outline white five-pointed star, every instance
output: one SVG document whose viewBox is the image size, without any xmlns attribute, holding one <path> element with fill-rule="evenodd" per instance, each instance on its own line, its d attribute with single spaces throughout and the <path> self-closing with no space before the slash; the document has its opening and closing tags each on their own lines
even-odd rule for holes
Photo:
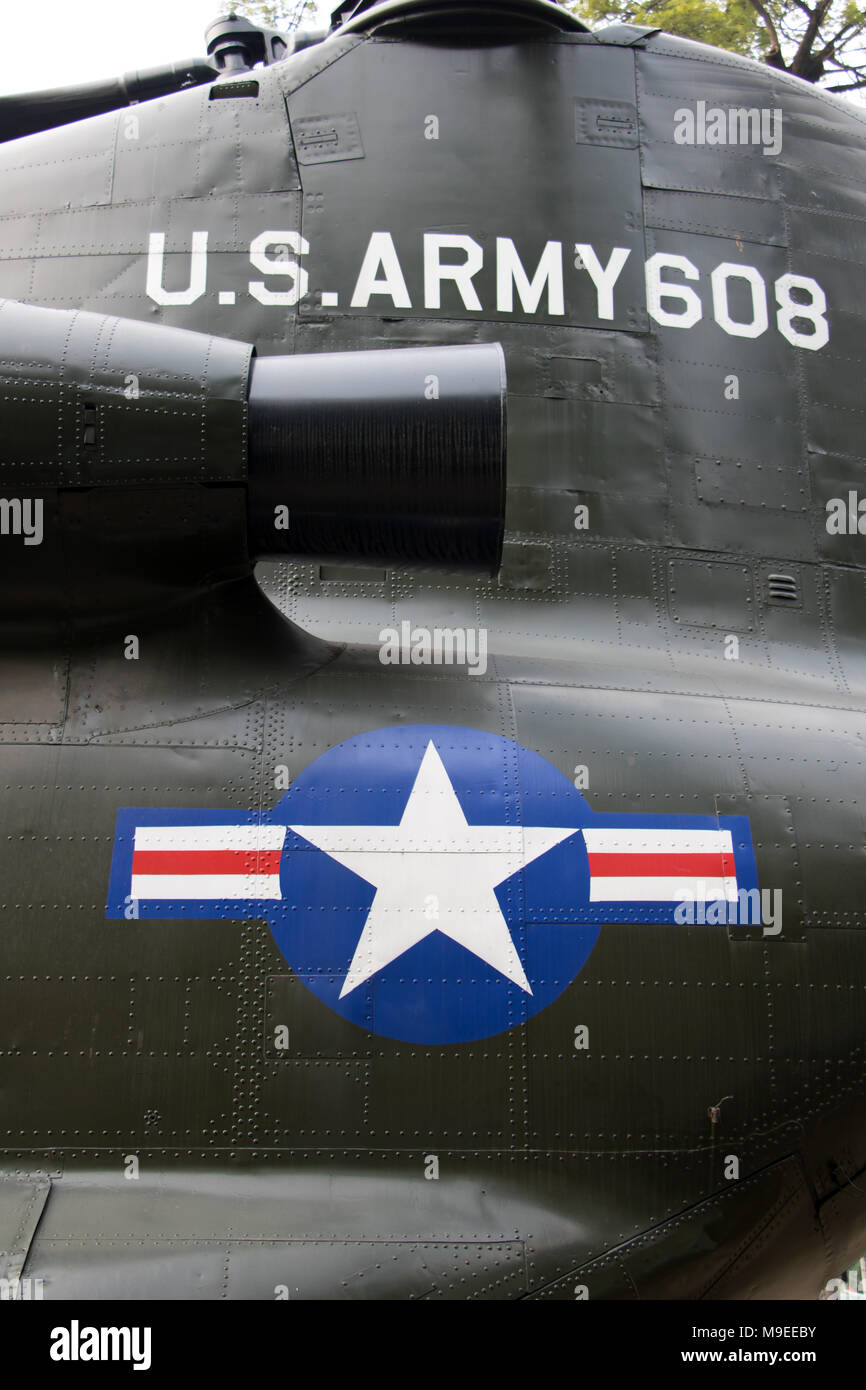
<svg viewBox="0 0 866 1390">
<path fill-rule="evenodd" d="M 458 943 L 531 995 L 532 991 L 493 889 L 499 884 L 574 833 L 577 828 L 469 825 L 433 741 L 429 742 L 399 825 L 369 826 L 293 825 L 289 828 L 375 887 L 376 892 L 340 994 L 341 999 L 437 929 Z"/>
</svg>

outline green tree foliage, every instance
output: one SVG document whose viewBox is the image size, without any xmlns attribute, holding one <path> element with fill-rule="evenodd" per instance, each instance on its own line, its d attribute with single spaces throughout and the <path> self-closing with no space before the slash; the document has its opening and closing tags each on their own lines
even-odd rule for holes
<svg viewBox="0 0 866 1390">
<path fill-rule="evenodd" d="M 735 0 L 728 5 L 717 4 L 712 0 L 649 0 L 644 4 L 632 4 L 625 0 L 577 0 L 564 6 L 576 14 L 592 27 L 618 22 L 624 22 L 663 28 L 666 32 L 723 48 L 745 56 L 756 56 L 765 30 L 750 0 Z"/>
<path fill-rule="evenodd" d="M 243 15 L 255 23 L 260 25 L 285 31 L 290 31 L 312 18 L 317 10 L 316 0 L 238 0 L 238 2 L 226 7 L 227 12 Z"/>
<path fill-rule="evenodd" d="M 639 5 L 627 0 L 560 0 L 566 7 L 592 27 L 619 21 L 661 28 L 672 34 L 710 44 L 759 60 L 813 83 L 823 82 L 832 92 L 847 92 L 866 86 L 866 9 L 849 0 L 733 0 L 728 5 L 711 0 L 649 0 Z"/>
</svg>

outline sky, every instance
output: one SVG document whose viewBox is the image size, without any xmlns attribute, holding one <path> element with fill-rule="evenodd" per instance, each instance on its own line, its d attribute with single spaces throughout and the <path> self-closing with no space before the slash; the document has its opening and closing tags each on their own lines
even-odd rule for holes
<svg viewBox="0 0 866 1390">
<path fill-rule="evenodd" d="M 218 0 L 133 0 L 39 0 L 34 12 L 21 0 L 2 0 L 2 43 L 0 47 L 0 94 L 56 87 L 118 76 L 128 71 L 205 55 L 204 32 L 209 23 L 232 7 Z M 329 1 L 320 6 L 323 26 L 333 6 Z"/>
</svg>

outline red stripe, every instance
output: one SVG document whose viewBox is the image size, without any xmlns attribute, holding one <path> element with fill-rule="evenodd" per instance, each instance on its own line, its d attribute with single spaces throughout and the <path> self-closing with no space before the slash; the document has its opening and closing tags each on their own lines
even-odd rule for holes
<svg viewBox="0 0 866 1390">
<path fill-rule="evenodd" d="M 132 874 L 172 875 L 195 874 L 277 874 L 279 870 L 281 851 L 248 850 L 183 851 L 155 851 L 135 850 L 133 855 Z"/>
<path fill-rule="evenodd" d="M 599 877 L 675 877 L 681 875 L 691 877 L 736 877 L 733 857 L 726 853 L 699 853 L 681 852 L 665 854 L 619 852 L 615 853 L 590 853 L 589 858 L 591 875 Z"/>
</svg>

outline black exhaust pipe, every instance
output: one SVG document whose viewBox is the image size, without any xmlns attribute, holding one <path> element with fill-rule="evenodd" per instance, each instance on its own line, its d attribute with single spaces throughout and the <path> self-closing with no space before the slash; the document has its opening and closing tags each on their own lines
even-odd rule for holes
<svg viewBox="0 0 866 1390">
<path fill-rule="evenodd" d="M 499 345 L 414 348 L 256 358 L 253 346 L 225 338 L 84 311 L 48 309 L 0 299 L 0 620 L 99 622 L 116 612 L 149 613 L 250 573 L 258 558 L 299 556 L 352 563 L 496 572 L 502 555 L 505 493 L 505 371 Z"/>
<path fill-rule="evenodd" d="M 501 347 L 497 344 L 387 350 L 253 359 L 249 396 L 248 518 L 250 551 L 257 558 L 277 558 L 289 555 L 494 573 L 500 565 L 504 523 L 505 463 L 505 364 Z"/>
</svg>

